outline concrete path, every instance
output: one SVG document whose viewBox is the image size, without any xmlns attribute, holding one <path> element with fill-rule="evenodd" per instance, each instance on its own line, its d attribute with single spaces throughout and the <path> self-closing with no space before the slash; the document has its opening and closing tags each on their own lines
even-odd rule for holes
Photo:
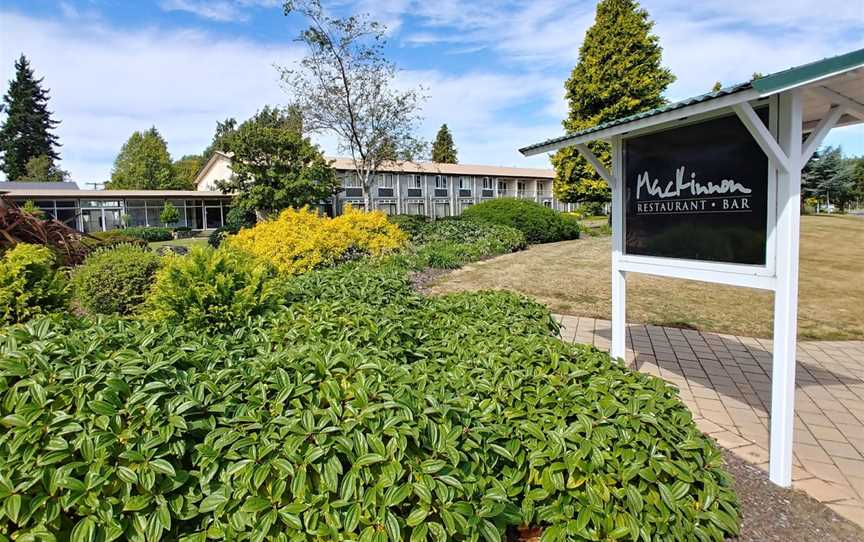
<svg viewBox="0 0 864 542">
<path fill-rule="evenodd" d="M 691 410 L 700 429 L 739 456 L 768 470 L 771 357 L 771 341 L 767 340 L 645 325 L 629 325 L 627 341 L 627 363 L 638 370 L 661 377 L 679 388 L 682 399 Z M 857 524 L 864 526 L 864 341 L 827 342 L 799 342 L 797 358 L 794 447 L 793 485 Z M 611 338 L 610 321 L 570 316 L 555 316 L 562 325 L 562 339 L 571 342 L 591 344 L 608 351 Z"/>
</svg>

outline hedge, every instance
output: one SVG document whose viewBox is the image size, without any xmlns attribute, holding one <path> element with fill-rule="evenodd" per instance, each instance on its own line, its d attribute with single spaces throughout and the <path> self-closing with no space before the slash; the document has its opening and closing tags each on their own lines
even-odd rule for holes
<svg viewBox="0 0 864 542">
<path fill-rule="evenodd" d="M 57 258 L 53 250 L 46 246 L 20 243 L 3 253 L 0 259 L 0 325 L 22 322 L 35 316 L 62 310 L 66 307 L 69 295 L 68 282 L 64 273 L 57 269 Z"/>
<path fill-rule="evenodd" d="M 529 243 L 543 243 L 574 239 L 579 238 L 579 227 L 578 220 L 571 216 L 554 210 L 532 201 L 513 198 L 500 198 L 486 201 L 468 208 L 463 212 L 462 217 L 481 220 L 512 227 L 522 232 Z"/>
</svg>

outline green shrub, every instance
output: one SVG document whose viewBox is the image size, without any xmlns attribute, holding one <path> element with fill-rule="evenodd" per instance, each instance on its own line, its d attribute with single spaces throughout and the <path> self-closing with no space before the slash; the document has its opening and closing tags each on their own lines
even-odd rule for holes
<svg viewBox="0 0 864 542">
<path fill-rule="evenodd" d="M 522 232 L 529 243 L 542 243 L 559 241 L 578 238 L 579 234 L 578 222 L 571 217 L 535 202 L 523 199 L 505 198 L 501 198 L 486 201 L 470 207 L 463 212 L 462 217 L 482 220 L 512 227 Z"/>
<path fill-rule="evenodd" d="M 484 292 L 427 298 L 414 293 L 398 264 L 357 262 L 286 279 L 286 308 L 246 322 L 233 333 L 208 335 L 184 326 L 105 318 L 98 320 L 37 321 L 0 331 L 0 418 L 8 433 L 0 436 L 0 533 L 15 539 L 44 532 L 61 539 L 198 540 L 500 540 L 509 525 L 544 525 L 549 540 L 720 540 L 737 532 L 737 505 L 717 447 L 697 429 L 675 389 L 657 378 L 631 371 L 597 350 L 556 340 L 558 327 L 545 307 L 510 292 Z"/>
<path fill-rule="evenodd" d="M 72 278 L 74 297 L 79 306 L 92 314 L 129 314 L 142 303 L 153 281 L 154 276 L 160 265 L 160 257 L 147 248 L 133 245 L 119 245 L 113 248 L 97 250 L 90 254 L 81 266 L 75 269 Z"/>
<path fill-rule="evenodd" d="M 414 252 L 408 257 L 411 268 L 420 269 L 428 267 L 446 269 L 457 268 L 470 262 L 523 249 L 526 245 L 525 237 L 519 230 L 509 227 L 477 220 L 467 220 L 456 218 L 427 222 L 415 229 L 412 238 Z"/>
<path fill-rule="evenodd" d="M 5 252 L 0 259 L 0 323 L 7 324 L 22 322 L 36 315 L 45 314 L 64 309 L 68 299 L 68 284 L 64 274 L 56 268 L 56 256 L 48 247 L 22 243 Z"/>
<path fill-rule="evenodd" d="M 120 234 L 140 239 L 149 243 L 152 242 L 173 240 L 172 230 L 170 228 L 156 227 L 130 227 L 117 230 Z"/>
<path fill-rule="evenodd" d="M 182 256 L 170 255 L 165 257 L 163 265 L 157 273 L 152 287 L 146 299 L 144 311 L 147 318 L 159 321 L 166 321 L 177 324 L 183 323 L 193 328 L 221 331 L 231 330 L 243 326 L 249 318 L 262 314 L 275 307 L 278 299 L 272 268 L 265 263 L 237 251 L 207 247 L 193 247 L 189 254 Z"/>
<path fill-rule="evenodd" d="M 400 227 L 410 237 L 412 237 L 426 225 L 430 221 L 426 216 L 422 215 L 396 214 L 398 215 L 389 215 L 387 218 L 390 222 Z"/>
</svg>

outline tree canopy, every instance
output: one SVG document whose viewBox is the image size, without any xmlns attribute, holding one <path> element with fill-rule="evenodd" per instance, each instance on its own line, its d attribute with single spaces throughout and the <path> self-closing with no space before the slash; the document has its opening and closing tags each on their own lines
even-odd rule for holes
<svg viewBox="0 0 864 542">
<path fill-rule="evenodd" d="M 46 155 L 42 155 L 31 158 L 27 163 L 25 174 L 15 179 L 20 182 L 63 182 L 68 180 L 69 174 L 68 172 L 59 168 L 51 157 Z"/>
<path fill-rule="evenodd" d="M 303 126 L 302 113 L 294 106 L 284 107 L 266 105 L 261 109 L 243 123 L 253 123 L 263 126 L 293 130 L 299 134 L 303 134 Z M 230 117 L 222 121 L 218 121 L 212 141 L 202 154 L 202 164 L 207 162 L 215 151 L 227 152 L 232 152 L 233 139 L 237 134 L 239 126 L 236 118 Z"/>
<path fill-rule="evenodd" d="M 312 132 L 326 132 L 336 136 L 340 151 L 346 153 L 353 161 L 355 173 L 360 181 L 367 207 L 371 204 L 370 187 L 381 164 L 395 156 L 412 159 L 425 152 L 427 145 L 415 136 L 422 97 L 419 89 L 399 90 L 395 86 L 396 66 L 383 56 L 386 28 L 365 16 L 333 17 L 325 13 L 319 0 L 289 0 L 284 3 L 285 14 L 296 12 L 306 17 L 310 26 L 301 33 L 299 40 L 306 45 L 307 53 L 297 68 L 281 68 L 283 80 L 303 118 L 304 128 Z"/>
<path fill-rule="evenodd" d="M 56 147 L 59 147 L 58 137 L 51 131 L 60 123 L 52 118 L 52 112 L 48 110 L 49 92 L 41 86 L 44 78 L 36 79 L 27 58 L 22 54 L 15 63 L 15 77 L 10 83 L 8 91 L 3 97 L 0 109 L 7 115 L 0 128 L 0 152 L 2 156 L 0 167 L 9 181 L 16 181 L 28 174 L 28 164 L 34 159 L 39 158 L 38 167 L 47 170 L 55 170 L 54 162 L 60 158 Z M 28 176 L 28 180 L 39 182 L 48 180 Z M 48 165 L 43 164 L 47 157 Z"/>
<path fill-rule="evenodd" d="M 662 50 L 657 36 L 651 33 L 653 25 L 647 12 L 635 0 L 601 0 L 597 5 L 595 22 L 588 30 L 580 50 L 579 60 L 565 84 L 566 96 L 569 106 L 569 116 L 563 123 L 566 132 L 572 133 L 600 123 L 609 121 L 662 105 L 665 101 L 663 93 L 675 78 L 669 70 L 661 65 Z M 589 164 L 571 147 L 559 151 L 551 159 L 557 173 L 554 184 L 557 197 L 563 201 L 608 201 L 610 197 L 609 187 Z M 595 142 L 588 146 L 608 168 L 611 163 L 609 144 Z"/>
<path fill-rule="evenodd" d="M 826 203 L 835 204 L 842 213 L 850 201 L 864 196 L 864 179 L 862 175 L 864 167 L 859 164 L 861 159 L 845 159 L 839 147 L 828 146 L 815 152 L 811 158 L 802 170 L 802 192 L 805 197 L 815 198 Z"/>
<path fill-rule="evenodd" d="M 186 155 L 173 162 L 172 166 L 174 179 L 176 184 L 190 189 L 194 189 L 196 177 L 201 168 L 205 163 L 201 155 Z"/>
<path fill-rule="evenodd" d="M 114 163 L 110 181 L 106 184 L 106 188 L 115 189 L 143 189 L 147 190 L 164 189 L 177 189 L 186 188 L 175 179 L 171 158 L 168 152 L 166 142 L 154 126 L 145 131 L 133 133 L 123 146 Z"/>
<path fill-rule="evenodd" d="M 279 127 L 257 122 L 244 122 L 232 138 L 232 150 L 234 154 L 231 167 L 234 175 L 231 179 L 217 181 L 217 185 L 226 193 L 235 193 L 233 206 L 255 212 L 260 219 L 288 207 L 301 207 L 305 205 L 313 205 L 333 195 L 339 185 L 334 171 L 319 149 L 295 129 L 288 127 Z"/>
<path fill-rule="evenodd" d="M 432 149 L 432 162 L 457 164 L 458 161 L 457 156 L 457 152 L 454 146 L 452 135 L 446 123 L 439 128 Z"/>
</svg>

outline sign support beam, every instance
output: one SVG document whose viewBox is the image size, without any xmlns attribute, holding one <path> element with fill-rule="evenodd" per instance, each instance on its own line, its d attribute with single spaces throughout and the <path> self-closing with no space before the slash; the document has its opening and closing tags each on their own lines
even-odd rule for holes
<svg viewBox="0 0 864 542">
<path fill-rule="evenodd" d="M 744 102 L 732 106 L 732 108 L 739 118 L 768 157 L 783 172 L 788 173 L 790 169 L 788 156 L 781 148 L 768 129 L 749 104 Z"/>
<path fill-rule="evenodd" d="M 778 207 L 776 231 L 777 278 L 774 303 L 774 314 L 770 444 L 769 479 L 779 486 L 786 487 L 791 485 L 794 414 L 798 291 L 799 234 L 800 230 L 800 195 L 802 144 L 802 102 L 800 90 L 794 89 L 780 94 L 779 98 L 778 133 L 779 145 L 785 155 L 789 157 L 786 168 L 778 168 Z"/>
</svg>

